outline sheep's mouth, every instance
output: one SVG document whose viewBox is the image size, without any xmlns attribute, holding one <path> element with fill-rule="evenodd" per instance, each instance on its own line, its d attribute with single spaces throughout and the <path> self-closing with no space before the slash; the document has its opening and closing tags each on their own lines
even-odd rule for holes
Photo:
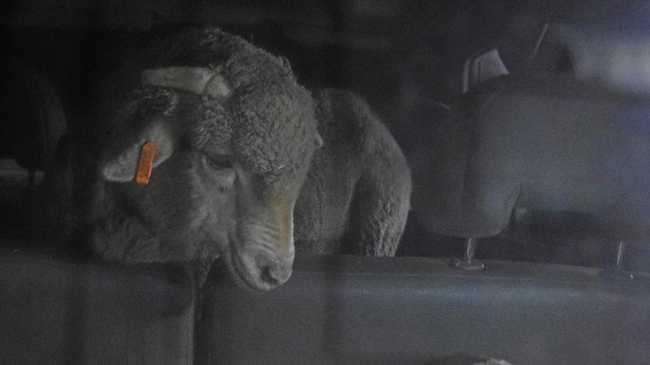
<svg viewBox="0 0 650 365">
<path fill-rule="evenodd" d="M 258 291 L 258 289 L 250 282 L 250 278 L 243 272 L 243 263 L 240 263 L 238 259 L 234 249 L 227 246 L 222 252 L 221 255 L 225 262 L 229 273 L 235 284 L 240 287 L 246 289 Z M 229 243 L 235 242 L 234 235 L 232 230 L 229 235 Z"/>
<path fill-rule="evenodd" d="M 245 289 L 258 292 L 261 291 L 268 291 L 276 287 L 270 284 L 265 285 L 261 282 L 254 282 L 243 264 L 237 255 L 233 250 L 230 250 L 228 254 L 224 255 L 228 269 L 235 283 L 239 286 Z"/>
</svg>

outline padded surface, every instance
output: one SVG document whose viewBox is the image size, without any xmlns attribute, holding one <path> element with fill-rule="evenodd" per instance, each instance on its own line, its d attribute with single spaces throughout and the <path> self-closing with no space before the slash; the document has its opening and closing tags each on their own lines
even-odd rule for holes
<svg viewBox="0 0 650 365">
<path fill-rule="evenodd" d="M 214 281 L 205 294 L 197 355 L 197 364 L 258 364 L 438 364 L 437 359 L 456 354 L 502 358 L 514 364 L 595 364 L 645 364 L 650 356 L 650 280 L 646 277 L 625 281 L 601 277 L 597 271 L 573 267 L 487 262 L 489 271 L 482 273 L 461 272 L 451 268 L 443 261 L 419 258 L 369 258 L 344 256 L 298 260 L 296 270 L 288 284 L 270 293 L 251 293 L 234 287 L 227 282 Z"/>
<path fill-rule="evenodd" d="M 650 102 L 642 98 L 609 93 L 571 79 L 553 78 L 519 80 L 515 79 L 502 80 L 465 99 L 457 110 L 468 110 L 434 123 L 430 130 L 432 142 L 418 151 L 413 168 L 415 184 L 413 204 L 424 225 L 433 232 L 462 237 L 480 237 L 494 235 L 507 227 L 514 206 L 537 210 L 578 213 L 590 217 L 598 231 L 614 239 L 642 240 L 650 237 L 650 160 Z"/>
<path fill-rule="evenodd" d="M 578 79 L 598 83 L 599 87 L 642 95 L 646 97 L 650 96 L 650 70 L 646 67 L 650 50 L 648 44 L 649 38 L 644 26 L 642 31 L 636 30 L 628 24 L 623 27 L 613 27 L 581 24 L 580 26 L 560 22 L 549 24 L 548 30 L 534 59 L 532 59 L 529 72 L 565 72 Z"/>
<path fill-rule="evenodd" d="M 191 290 L 182 277 L 170 278 L 155 270 L 118 269 L 53 259 L 48 257 L 35 257 L 13 252 L 1 252 L 0 257 L 0 324 L 0 364 L 191 364 L 193 360 L 193 311 Z"/>
</svg>

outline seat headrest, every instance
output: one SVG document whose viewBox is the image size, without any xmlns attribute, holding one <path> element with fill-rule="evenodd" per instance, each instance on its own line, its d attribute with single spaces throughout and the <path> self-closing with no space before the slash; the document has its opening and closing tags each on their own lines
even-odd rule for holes
<svg viewBox="0 0 650 365">
<path fill-rule="evenodd" d="M 565 24 L 550 24 L 536 55 L 531 62 L 530 73 L 543 71 L 565 73 L 583 81 L 598 82 L 601 87 L 623 92 L 638 94 L 646 96 L 650 95 L 650 70 L 647 66 L 650 62 L 650 36 L 646 32 L 613 30 L 608 28 L 593 26 L 580 26 Z"/>
</svg>

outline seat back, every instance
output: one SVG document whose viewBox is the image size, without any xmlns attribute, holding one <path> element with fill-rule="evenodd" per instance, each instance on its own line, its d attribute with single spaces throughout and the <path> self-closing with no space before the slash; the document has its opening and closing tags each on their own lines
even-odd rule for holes
<svg viewBox="0 0 650 365">
<path fill-rule="evenodd" d="M 433 232 L 463 237 L 482 237 L 494 235 L 506 228 L 515 207 L 537 210 L 578 213 L 590 217 L 598 231 L 615 239 L 640 240 L 650 238 L 650 141 L 650 102 L 644 98 L 613 93 L 567 77 L 537 78 L 502 80 L 462 99 L 459 110 L 467 110 L 440 122 L 427 153 L 420 153 L 420 166 L 413 166 L 416 184 L 414 208 L 427 228 Z"/>
<path fill-rule="evenodd" d="M 489 270 L 482 272 L 464 272 L 451 268 L 445 261 L 425 258 L 322 257 L 297 260 L 293 277 L 286 285 L 272 292 L 261 294 L 239 289 L 224 281 L 210 281 L 204 294 L 203 314 L 198 331 L 197 364 L 249 364 L 261 362 L 275 364 L 467 364 L 475 362 L 445 362 L 440 359 L 459 353 L 476 356 L 504 359 L 513 364 L 645 364 L 650 355 L 649 281 L 647 277 L 625 282 L 603 278 L 596 270 L 574 267 L 487 262 Z"/>
<path fill-rule="evenodd" d="M 2 249 L 0 253 L 0 295 L 3 299 L 0 305 L 0 326 L 3 330 L 0 335 L 0 364 L 191 364 L 193 360 L 194 330 L 193 287 L 183 275 L 168 276 L 166 271 L 135 268 L 127 269 L 74 262 L 43 255 L 38 256 Z M 4 246 L 24 246 L 23 242 L 0 242 Z"/>
</svg>

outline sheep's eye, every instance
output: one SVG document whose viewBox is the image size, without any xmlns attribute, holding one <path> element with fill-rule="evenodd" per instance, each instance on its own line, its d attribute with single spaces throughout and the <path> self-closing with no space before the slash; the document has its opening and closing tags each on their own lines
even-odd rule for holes
<svg viewBox="0 0 650 365">
<path fill-rule="evenodd" d="M 233 167 L 232 162 L 228 156 L 218 155 L 212 155 L 210 156 L 204 155 L 204 160 L 207 165 L 212 168 L 217 170 L 228 169 L 232 169 Z"/>
</svg>

